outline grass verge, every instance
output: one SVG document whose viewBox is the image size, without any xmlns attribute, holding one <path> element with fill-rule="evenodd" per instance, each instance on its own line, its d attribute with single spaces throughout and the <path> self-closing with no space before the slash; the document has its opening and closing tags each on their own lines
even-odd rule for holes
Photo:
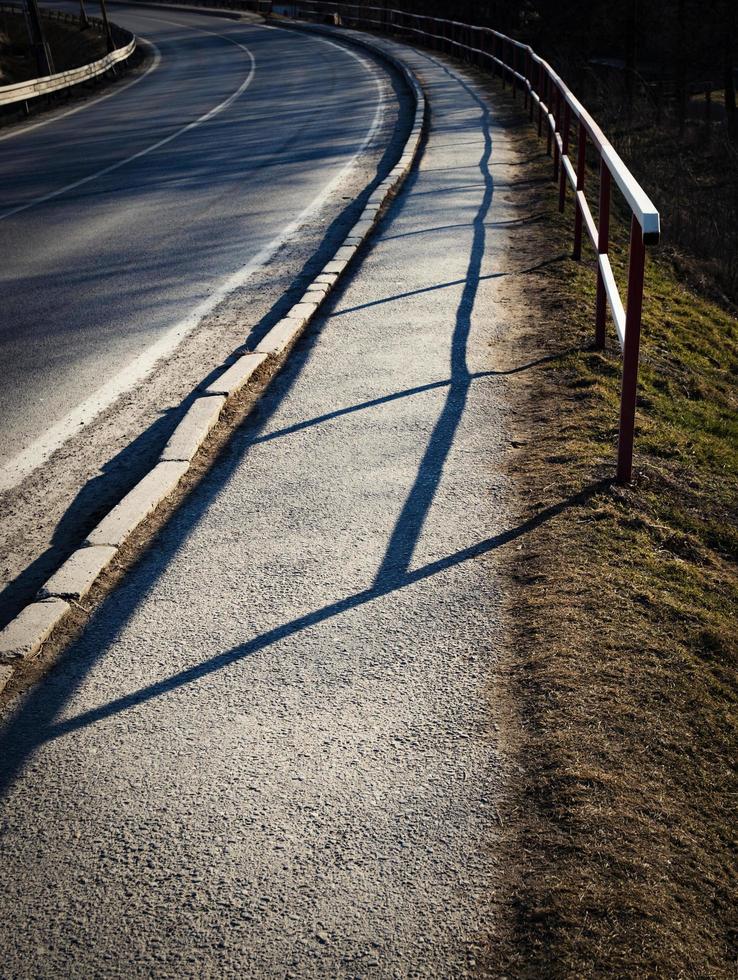
<svg viewBox="0 0 738 980">
<path fill-rule="evenodd" d="M 511 616 L 517 649 L 495 696 L 518 706 L 507 737 L 520 779 L 509 802 L 508 887 L 514 912 L 504 971 L 510 976 L 618 976 L 721 977 L 736 976 L 735 800 L 738 553 L 736 486 L 738 475 L 738 325 L 732 314 L 686 286 L 666 256 L 648 261 L 634 484 L 624 489 L 611 483 L 617 430 L 621 360 L 614 338 L 606 352 L 592 350 L 595 276 L 591 256 L 580 265 L 568 259 L 551 262 L 540 271 L 541 318 L 530 332 L 529 347 L 547 358 L 527 375 L 518 407 L 522 435 L 509 468 L 524 493 L 521 516 L 531 527 L 511 562 Z M 552 257 L 571 250 L 571 202 L 565 218 L 550 209 L 546 244 Z M 627 253 L 625 227 L 615 220 L 614 266 L 622 278 Z M 541 174 L 551 165 L 535 141 Z"/>
</svg>

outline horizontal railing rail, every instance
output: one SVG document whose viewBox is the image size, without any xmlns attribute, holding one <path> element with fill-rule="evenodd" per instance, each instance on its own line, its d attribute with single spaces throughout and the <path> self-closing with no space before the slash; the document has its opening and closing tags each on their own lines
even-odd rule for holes
<svg viewBox="0 0 738 980">
<path fill-rule="evenodd" d="M 156 6 L 161 4 L 186 7 L 199 7 L 238 12 L 248 12 L 266 15 L 271 14 L 273 5 L 272 0 L 130 0 L 131 3 L 139 3 L 144 6 L 152 4 Z M 126 2 L 126 0 L 113 0 L 113 2 Z"/>
<path fill-rule="evenodd" d="M 0 87 L 0 107 L 21 105 L 32 99 L 66 89 L 104 74 L 116 65 L 128 59 L 135 50 L 137 41 L 135 35 L 117 26 L 110 24 L 113 41 L 119 46 L 102 58 L 77 68 Z M 71 14 L 67 11 L 42 9 L 42 18 L 79 24 L 79 16 Z M 94 30 L 104 33 L 105 27 L 103 21 L 96 18 L 88 17 L 87 22 Z M 2 3 L 0 7 L 0 12 L 9 12 L 22 14 L 22 8 L 16 4 Z"/>
<path fill-rule="evenodd" d="M 325 19 L 378 32 L 400 35 L 430 47 L 462 57 L 482 68 L 492 68 L 511 89 L 514 97 L 520 88 L 530 120 L 536 122 L 539 137 L 546 133 L 547 151 L 553 158 L 553 179 L 558 183 L 559 211 L 565 210 L 567 184 L 572 187 L 574 203 L 573 257 L 580 261 L 585 231 L 597 256 L 597 287 L 595 309 L 595 346 L 605 347 L 607 309 L 609 308 L 623 355 L 623 362 L 616 476 L 621 483 L 631 481 L 644 282 L 646 246 L 658 244 L 660 236 L 660 214 L 588 111 L 580 103 L 553 68 L 528 45 L 489 28 L 393 8 L 325 0 L 302 0 L 294 5 L 296 17 Z M 613 182 L 630 209 L 631 220 L 627 294 L 624 303 L 609 259 L 611 192 Z M 585 194 L 588 146 L 596 152 L 599 163 L 599 183 L 597 222 Z M 569 157 L 573 131 L 576 153 L 574 160 Z"/>
</svg>

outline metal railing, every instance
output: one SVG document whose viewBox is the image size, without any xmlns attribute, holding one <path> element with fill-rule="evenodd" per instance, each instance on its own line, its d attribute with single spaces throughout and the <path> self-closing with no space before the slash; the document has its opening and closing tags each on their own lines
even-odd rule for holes
<svg viewBox="0 0 738 980">
<path fill-rule="evenodd" d="M 66 89 L 104 74 L 117 64 L 124 61 L 132 55 L 136 47 L 136 36 L 116 25 L 110 24 L 112 36 L 117 47 L 103 58 L 77 68 L 0 87 L 0 107 L 19 105 L 37 97 Z M 66 11 L 41 9 L 43 19 L 63 21 L 72 24 L 79 24 L 79 16 Z M 88 25 L 94 30 L 105 35 L 105 25 L 103 21 L 92 17 L 87 17 Z M 22 15 L 22 9 L 18 4 L 1 3 L 0 12 L 9 12 Z"/>
<path fill-rule="evenodd" d="M 403 36 L 444 52 L 466 58 L 478 67 L 491 69 L 511 85 L 513 97 L 521 89 L 531 122 L 536 121 L 539 137 L 546 133 L 548 154 L 553 156 L 553 178 L 558 184 L 559 211 L 564 212 L 568 183 L 574 192 L 573 258 L 580 261 L 585 230 L 597 256 L 597 289 L 595 311 L 595 345 L 605 347 L 606 315 L 609 307 L 623 354 L 623 362 L 616 476 L 621 483 L 631 481 L 646 246 L 658 243 L 660 235 L 660 214 L 586 109 L 582 106 L 557 73 L 529 46 L 489 28 L 392 8 L 322 0 L 303 0 L 295 5 L 297 16 L 328 19 L 340 24 Z M 613 180 L 631 211 L 631 219 L 627 298 L 624 304 L 609 260 L 611 189 Z M 598 223 L 585 196 L 588 145 L 596 151 L 599 163 Z M 569 156 L 573 129 L 575 133 L 575 162 Z"/>
<path fill-rule="evenodd" d="M 159 6 L 163 4 L 167 5 L 185 7 L 199 7 L 238 12 L 249 12 L 267 15 L 272 12 L 272 0 L 129 0 L 133 4 L 139 3 L 144 6 L 149 5 Z M 125 2 L 125 0 L 113 0 L 113 2 Z"/>
</svg>

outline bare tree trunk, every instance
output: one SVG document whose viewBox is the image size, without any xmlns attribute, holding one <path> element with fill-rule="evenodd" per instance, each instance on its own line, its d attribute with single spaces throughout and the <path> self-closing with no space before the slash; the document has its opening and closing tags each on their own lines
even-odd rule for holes
<svg viewBox="0 0 738 980">
<path fill-rule="evenodd" d="M 109 53 L 115 50 L 115 44 L 113 38 L 112 33 L 107 14 L 105 0 L 99 0 L 100 7 L 104 28 L 107 46 L 107 49 Z"/>
<path fill-rule="evenodd" d="M 728 0 L 723 26 L 723 66 L 725 107 L 728 130 L 732 138 L 737 136 L 736 113 L 736 96 L 734 67 L 735 51 L 736 17 L 735 8 L 730 0 Z"/>
<path fill-rule="evenodd" d="M 685 0 L 678 0 L 677 27 L 676 77 L 677 109 L 680 135 L 684 134 L 686 116 L 686 19 Z"/>
<path fill-rule="evenodd" d="M 40 14 L 36 0 L 25 0 L 24 11 L 31 48 L 36 62 L 38 77 L 44 77 L 53 74 L 53 63 L 49 47 L 45 40 Z"/>
<path fill-rule="evenodd" d="M 628 110 L 632 112 L 634 97 L 637 61 L 638 4 L 638 0 L 629 0 L 625 42 L 626 84 L 626 94 Z"/>
</svg>

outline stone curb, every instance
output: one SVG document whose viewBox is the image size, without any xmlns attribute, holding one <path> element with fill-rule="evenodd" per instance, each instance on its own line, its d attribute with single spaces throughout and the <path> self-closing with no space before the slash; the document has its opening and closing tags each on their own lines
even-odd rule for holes
<svg viewBox="0 0 738 980">
<path fill-rule="evenodd" d="M 70 607 L 67 602 L 59 598 L 51 598 L 29 604 L 0 633 L 0 664 L 12 664 L 24 660 L 36 653 L 50 633 L 68 611 Z"/>
<path fill-rule="evenodd" d="M 170 438 L 160 456 L 160 461 L 191 461 L 219 417 L 226 400 L 226 396 L 205 394 L 194 401 Z"/>
<path fill-rule="evenodd" d="M 248 382 L 256 371 L 267 358 L 267 354 L 254 352 L 243 355 L 204 390 L 204 395 L 221 395 L 229 397 L 239 392 Z"/>
<path fill-rule="evenodd" d="M 76 550 L 38 592 L 38 599 L 46 599 L 54 597 L 79 600 L 89 591 L 97 577 L 113 559 L 117 551 L 115 547 L 107 545 L 98 545 L 94 546 L 84 546 Z"/>
<path fill-rule="evenodd" d="M 425 126 L 426 104 L 422 89 L 410 69 L 374 41 L 369 41 L 352 31 L 340 31 L 301 23 L 298 27 L 306 32 L 341 37 L 383 59 L 399 71 L 413 94 L 416 106 L 413 124 L 398 163 L 372 192 L 360 216 L 332 258 L 308 287 L 305 294 L 256 346 L 233 362 L 230 357 L 224 364 L 222 372 L 194 401 L 174 431 L 158 462 L 88 535 L 83 545 L 74 552 L 40 589 L 36 600 L 25 607 L 0 633 L 0 694 L 13 675 L 14 666 L 37 653 L 49 635 L 71 609 L 70 602 L 84 597 L 130 535 L 160 503 L 174 491 L 228 401 L 242 389 L 265 361 L 281 359 L 294 345 L 376 225 L 382 207 L 407 176 L 416 158 Z M 275 375 L 282 365 L 277 362 Z"/>
<path fill-rule="evenodd" d="M 119 548 L 140 523 L 157 507 L 159 503 L 173 491 L 190 466 L 190 461 L 167 461 L 159 461 L 154 467 L 111 511 L 88 536 L 85 543 L 89 545 L 105 545 Z"/>
</svg>

